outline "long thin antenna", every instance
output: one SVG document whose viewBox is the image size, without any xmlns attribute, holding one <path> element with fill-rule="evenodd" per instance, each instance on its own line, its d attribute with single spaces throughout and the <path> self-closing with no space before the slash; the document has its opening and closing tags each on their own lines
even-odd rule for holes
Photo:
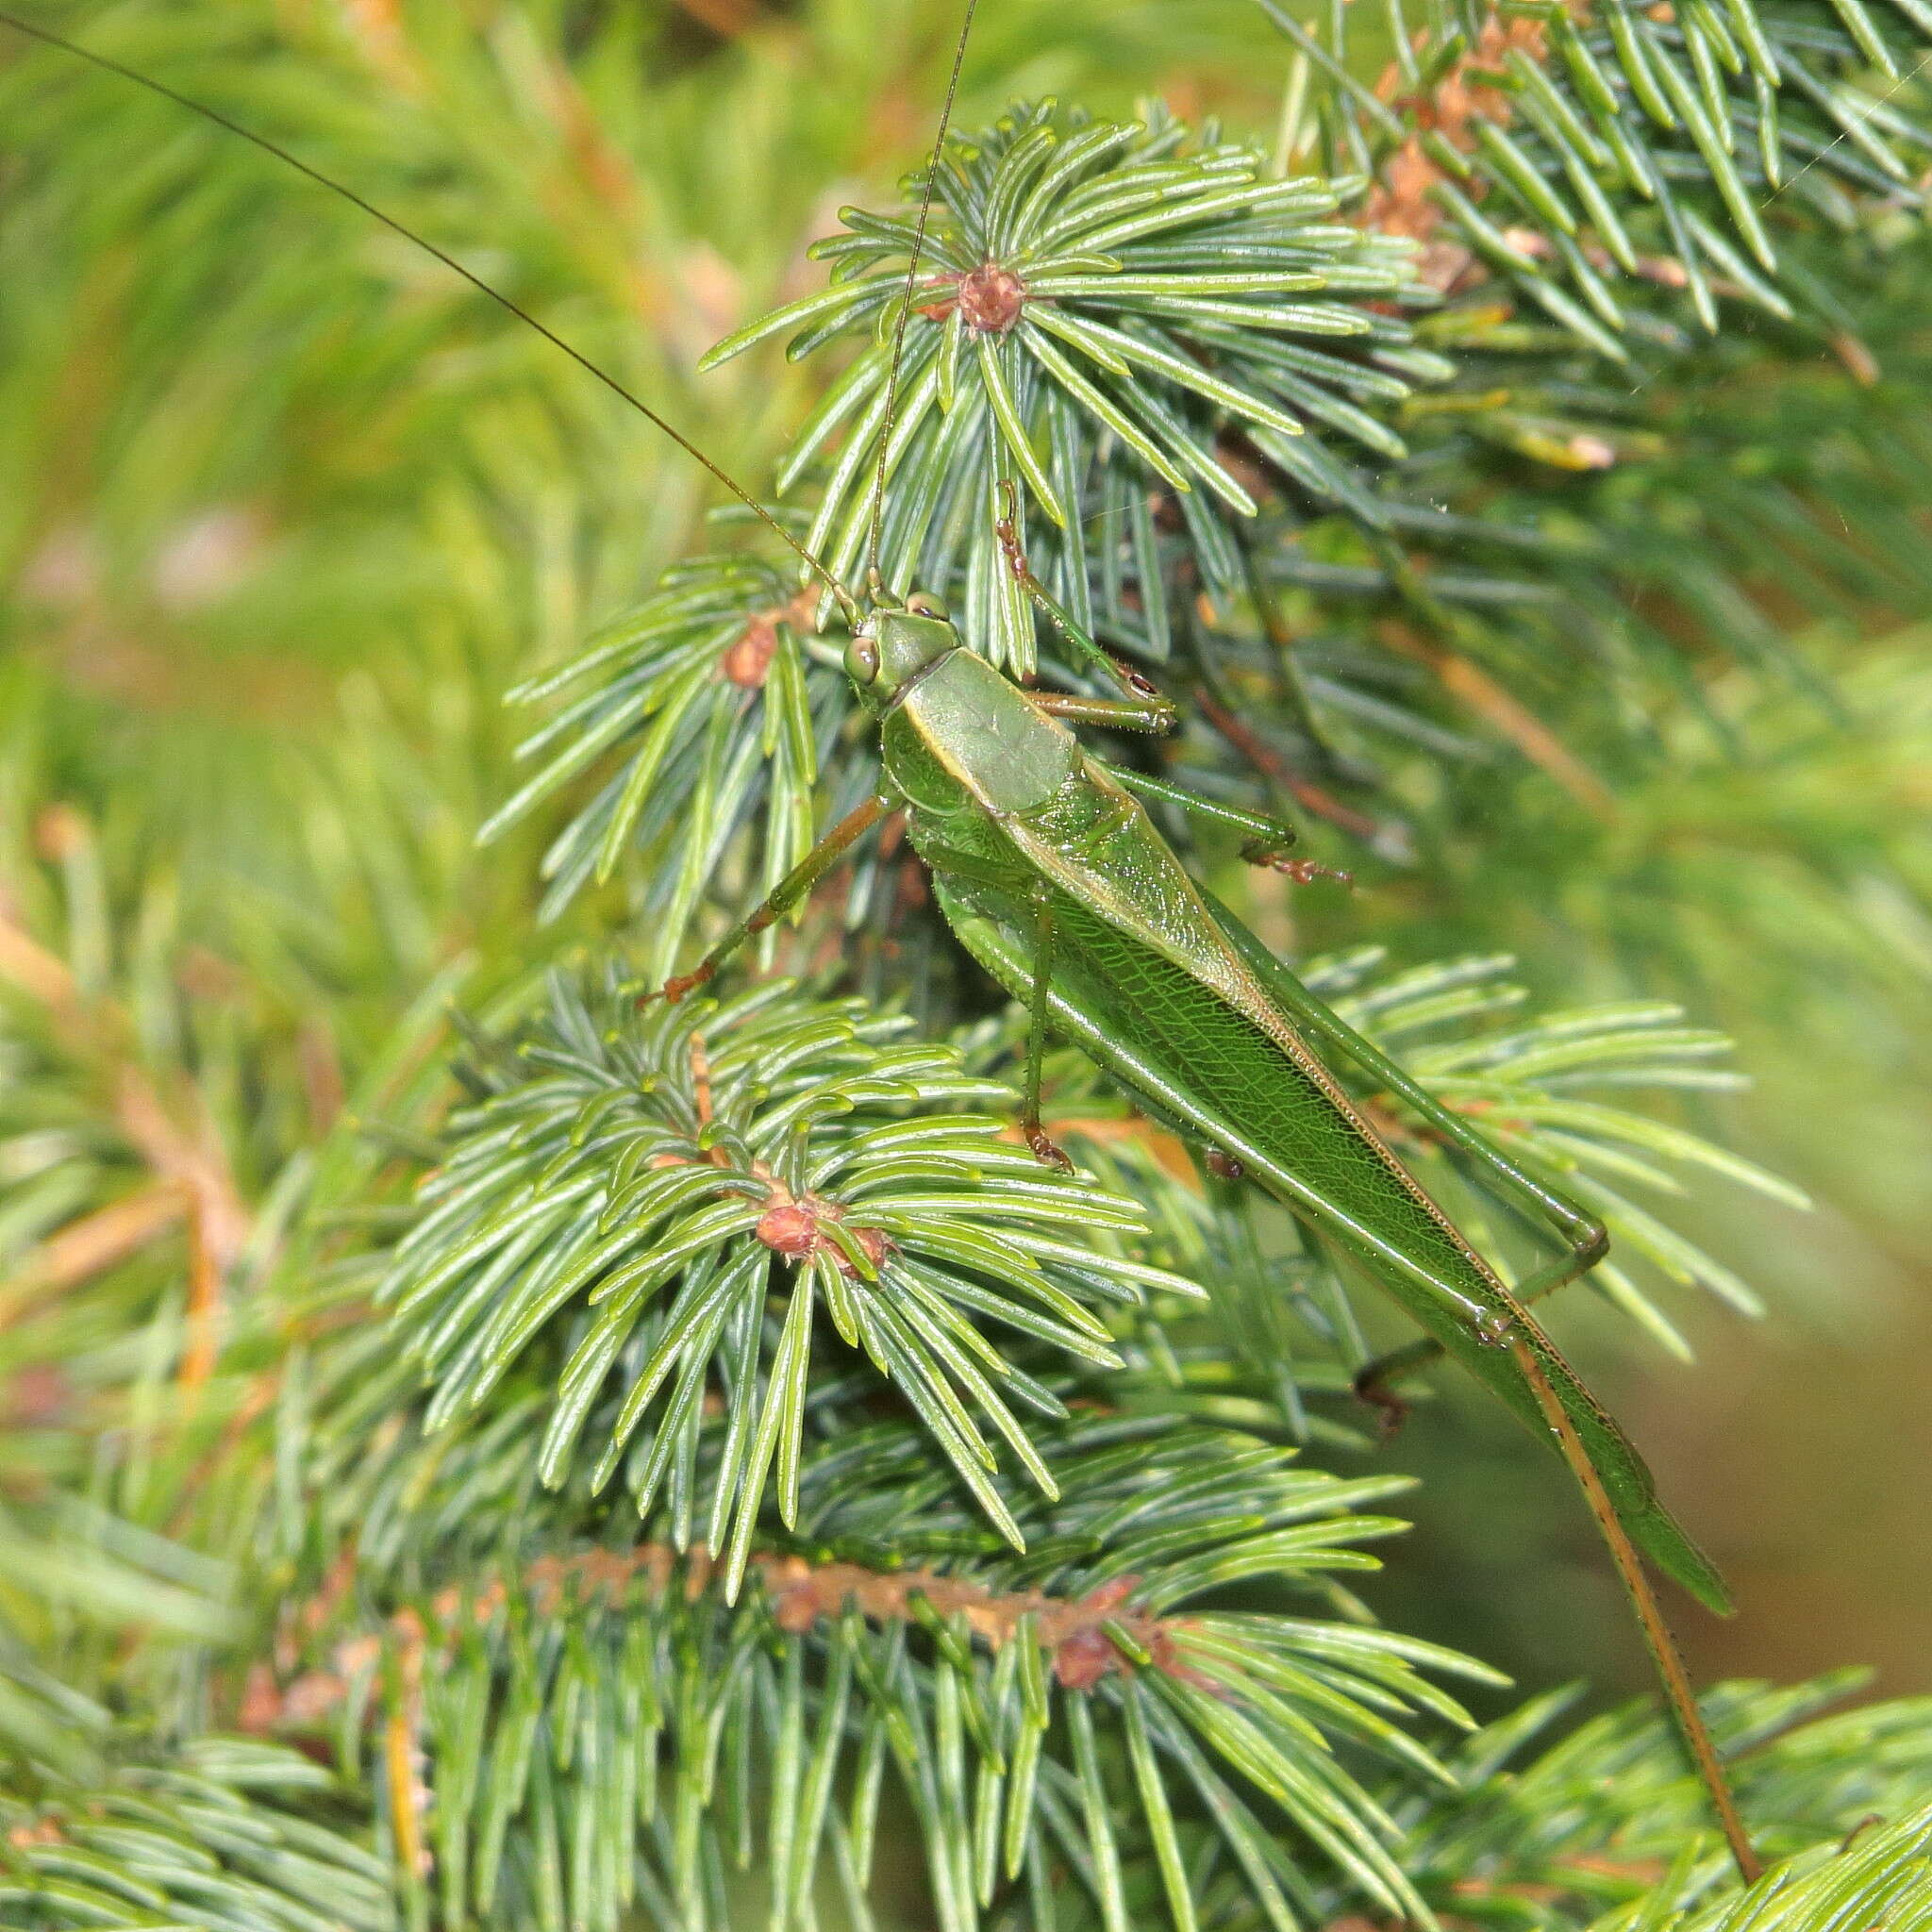
<svg viewBox="0 0 1932 1932">
<path fill-rule="evenodd" d="M 868 579 L 876 581 L 889 449 L 895 424 L 904 338 L 924 244 L 941 158 L 950 124 L 977 0 L 967 0 L 921 204 L 907 275 L 904 296 L 894 326 L 885 411 L 874 483 L 867 541 Z"/>
<path fill-rule="evenodd" d="M 848 619 L 856 623 L 859 615 L 857 602 L 830 570 L 789 531 L 734 478 L 673 425 L 603 368 L 514 300 L 490 284 L 457 258 L 349 188 L 266 137 L 231 119 L 219 110 L 132 68 L 0 8 L 0 20 L 29 38 L 57 48 L 146 89 L 265 151 L 317 184 L 331 191 L 394 233 L 425 251 L 554 345 L 658 429 L 736 496 L 824 583 Z"/>
</svg>

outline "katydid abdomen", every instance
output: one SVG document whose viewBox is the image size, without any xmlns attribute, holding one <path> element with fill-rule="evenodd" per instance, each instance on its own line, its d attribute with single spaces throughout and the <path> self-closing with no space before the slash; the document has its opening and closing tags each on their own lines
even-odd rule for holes
<svg viewBox="0 0 1932 1932">
<path fill-rule="evenodd" d="M 919 758 L 892 758 L 888 770 L 912 780 L 911 839 L 935 875 L 941 908 L 969 951 L 1021 1001 L 1033 999 L 1042 920 L 1052 932 L 1047 1006 L 1053 1024 L 1157 1115 L 1238 1160 L 1248 1175 L 1361 1261 L 1428 1334 L 1497 1395 L 1535 1436 L 1557 1448 L 1539 1397 L 1503 1336 L 1506 1331 L 1528 1345 L 1570 1420 L 1628 1534 L 1664 1570 L 1712 1608 L 1728 1607 L 1715 1570 L 1657 1499 L 1650 1474 L 1635 1449 L 1482 1258 L 1377 1135 L 1268 991 L 1268 974 L 1286 973 L 1245 930 L 1209 907 L 1138 804 L 1101 769 L 1084 758 L 1033 810 L 988 810 L 985 798 L 945 797 L 971 760 L 948 758 L 946 774 L 905 769 Z M 1004 772 L 1009 798 L 1016 764 Z"/>
</svg>

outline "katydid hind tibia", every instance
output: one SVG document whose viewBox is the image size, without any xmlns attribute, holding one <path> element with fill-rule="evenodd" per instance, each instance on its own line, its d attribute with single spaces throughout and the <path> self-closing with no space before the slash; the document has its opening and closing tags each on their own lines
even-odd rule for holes
<svg viewBox="0 0 1932 1932">
<path fill-rule="evenodd" d="M 1031 1013 L 1024 1114 L 1037 1152 L 1054 1158 L 1039 1121 L 1041 1044 L 1049 1026 L 1075 1042 L 1151 1112 L 1225 1158 L 1360 1262 L 1429 1336 L 1569 1461 L 1597 1518 L 1658 1667 L 1675 1718 L 1746 1876 L 1757 1869 L 1714 1751 L 1632 1544 L 1711 1608 L 1728 1607 L 1717 1573 L 1657 1500 L 1642 1460 L 1523 1306 L 1599 1259 L 1602 1233 L 1580 1210 L 1518 1170 L 1328 1010 L 1231 913 L 1194 883 L 1129 789 L 1176 800 L 1174 790 L 1109 768 L 1082 750 L 1064 720 L 1158 732 L 1173 724 L 1173 708 L 1111 661 L 1024 573 L 1015 539 L 1001 531 L 1014 572 L 1076 652 L 1115 677 L 1119 699 L 1025 691 L 969 646 L 931 597 L 891 598 L 875 579 L 865 609 L 821 559 L 673 425 L 543 324 L 444 252 L 273 142 L 175 90 L 8 13 L 15 27 L 154 91 L 261 147 L 420 245 L 587 369 L 726 485 L 822 581 L 854 629 L 846 668 L 879 725 L 886 780 L 690 974 L 663 989 L 672 998 L 709 977 L 733 949 L 808 891 L 872 824 L 903 807 L 913 844 L 933 874 L 942 912 L 964 945 Z M 1464 1154 L 1485 1163 L 1500 1192 L 1553 1220 L 1565 1252 L 1512 1291 L 1395 1156 L 1329 1070 L 1335 1058 L 1354 1061 Z M 919 263 L 916 249 L 907 275 L 908 307 Z"/>
</svg>

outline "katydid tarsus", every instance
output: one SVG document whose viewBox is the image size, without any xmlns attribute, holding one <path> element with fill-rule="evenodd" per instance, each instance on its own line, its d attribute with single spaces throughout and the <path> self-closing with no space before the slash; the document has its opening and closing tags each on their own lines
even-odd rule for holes
<svg viewBox="0 0 1932 1932">
<path fill-rule="evenodd" d="M 1322 869 L 1281 859 L 1291 828 L 1104 761 L 1081 746 L 1074 724 L 1161 734 L 1178 722 L 1174 705 L 1108 654 L 1032 576 L 1023 555 L 1009 484 L 998 537 L 1015 577 L 1074 656 L 1110 682 L 1118 696 L 1023 689 L 973 649 L 934 596 L 890 591 L 875 568 L 884 464 L 872 497 L 874 567 L 861 598 L 671 424 L 549 328 L 449 255 L 287 151 L 175 90 L 8 13 L 0 21 L 154 91 L 268 151 L 424 248 L 574 358 L 704 466 L 768 525 L 824 586 L 850 627 L 844 666 L 880 732 L 881 784 L 691 971 L 661 990 L 675 1000 L 710 978 L 737 948 L 800 901 L 873 825 L 901 810 L 949 924 L 969 952 L 1028 1012 L 1023 1129 L 1042 1160 L 1062 1161 L 1041 1122 L 1041 1063 L 1049 1031 L 1078 1045 L 1148 1112 L 1285 1204 L 1391 1293 L 1437 1350 L 1455 1358 L 1569 1463 L 1609 1550 L 1657 1667 L 1668 1702 L 1741 1872 L 1755 1877 L 1757 1864 L 1641 1560 L 1640 1550 L 1711 1608 L 1727 1608 L 1722 1580 L 1657 1499 L 1643 1461 L 1552 1343 L 1525 1306 L 1590 1270 L 1607 1250 L 1602 1224 L 1523 1170 L 1321 1002 L 1227 908 L 1193 881 L 1134 793 L 1235 826 L 1248 855 L 1306 877 Z M 1428 1195 L 1330 1070 L 1344 1060 L 1408 1108 L 1446 1145 L 1483 1170 L 1493 1191 L 1557 1233 L 1557 1256 L 1511 1288 Z M 910 311 L 920 261 L 915 245 L 898 323 Z M 935 156 L 942 146 L 960 64 L 957 55 Z"/>
</svg>

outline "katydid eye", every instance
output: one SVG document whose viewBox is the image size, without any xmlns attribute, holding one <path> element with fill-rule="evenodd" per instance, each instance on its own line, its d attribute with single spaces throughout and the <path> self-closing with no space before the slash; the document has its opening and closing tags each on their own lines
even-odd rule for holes
<svg viewBox="0 0 1932 1932">
<path fill-rule="evenodd" d="M 849 641 L 844 653 L 846 673 L 857 684 L 869 685 L 877 677 L 880 667 L 879 650 L 875 639 L 859 633 Z"/>
<path fill-rule="evenodd" d="M 921 591 L 912 593 L 908 599 L 906 608 L 909 614 L 944 621 L 948 621 L 948 612 L 942 601 L 932 594 Z"/>
</svg>

